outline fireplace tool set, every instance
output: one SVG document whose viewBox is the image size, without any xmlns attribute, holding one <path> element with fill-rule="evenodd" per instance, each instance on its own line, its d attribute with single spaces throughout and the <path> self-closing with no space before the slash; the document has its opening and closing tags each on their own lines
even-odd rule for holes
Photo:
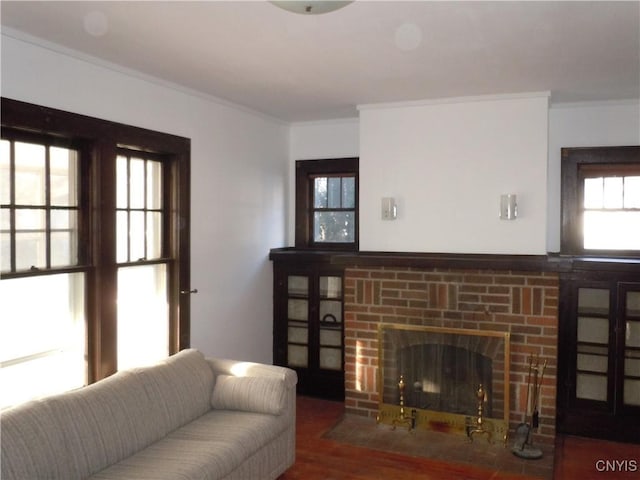
<svg viewBox="0 0 640 480">
<path fill-rule="evenodd" d="M 519 424 L 515 430 L 515 440 L 511 450 L 513 454 L 521 458 L 528 459 L 538 459 L 542 457 L 542 451 L 538 448 L 534 446 L 531 438 L 532 430 L 537 429 L 539 425 L 539 407 L 540 393 L 546 367 L 547 361 L 540 365 L 540 360 L 538 356 L 529 358 L 529 368 L 527 384 L 527 397 L 523 423 Z"/>
</svg>

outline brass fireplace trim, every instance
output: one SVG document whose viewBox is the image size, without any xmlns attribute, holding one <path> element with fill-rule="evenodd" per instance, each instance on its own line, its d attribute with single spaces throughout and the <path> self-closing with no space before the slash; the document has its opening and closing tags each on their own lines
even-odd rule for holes
<svg viewBox="0 0 640 480">
<path fill-rule="evenodd" d="M 377 419 L 378 423 L 392 424 L 401 413 L 401 406 L 384 402 L 384 386 L 383 382 L 384 374 L 383 334 L 386 329 L 420 332 L 497 338 L 504 340 L 504 379 L 503 418 L 484 418 L 484 425 L 491 433 L 494 438 L 501 438 L 506 443 L 509 429 L 510 403 L 510 332 L 456 328 L 421 326 L 387 323 L 379 323 L 378 328 L 378 365 L 377 376 L 379 412 Z M 416 408 L 411 410 L 415 428 L 420 428 L 466 434 L 475 427 L 477 418 L 470 416 Z"/>
</svg>

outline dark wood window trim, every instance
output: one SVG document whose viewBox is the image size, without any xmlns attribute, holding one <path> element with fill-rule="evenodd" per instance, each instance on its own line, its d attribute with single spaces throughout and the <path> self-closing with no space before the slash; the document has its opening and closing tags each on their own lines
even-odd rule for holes
<svg viewBox="0 0 640 480">
<path fill-rule="evenodd" d="M 309 160 L 296 160 L 295 227 L 295 247 L 303 249 L 358 251 L 359 243 L 359 229 L 358 194 L 359 190 L 358 173 L 359 159 L 355 157 L 345 158 Z M 322 175 L 348 175 L 355 174 L 355 197 L 356 201 L 355 210 L 355 241 L 351 243 L 325 243 L 319 244 L 313 242 L 313 178 Z"/>
<path fill-rule="evenodd" d="M 1 98 L 1 121 L 3 130 L 9 128 L 24 135 L 43 135 L 82 146 L 81 157 L 81 192 L 87 192 L 80 202 L 86 213 L 81 234 L 87 241 L 79 255 L 82 266 L 78 267 L 87 271 L 86 298 L 87 336 L 89 364 L 88 381 L 92 382 L 110 375 L 116 371 L 116 287 L 117 273 L 115 228 L 116 192 L 100 185 L 116 185 L 116 157 L 118 150 L 124 148 L 163 156 L 167 161 L 166 181 L 171 188 L 167 198 L 169 214 L 167 246 L 169 261 L 168 287 L 170 310 L 170 353 L 176 352 L 190 345 L 189 296 L 179 293 L 190 289 L 190 139 L 9 99 Z M 3 274 L 1 278 L 12 278 L 30 273 Z"/>
<path fill-rule="evenodd" d="M 640 163 L 640 146 L 621 146 L 617 147 L 595 147 L 563 148 L 561 154 L 561 253 L 567 255 L 606 257 L 640 257 L 640 252 L 636 251 L 606 250 L 586 250 L 583 246 L 583 229 L 582 200 L 584 193 L 583 180 L 585 176 L 594 175 L 596 170 L 601 173 L 614 169 L 618 171 L 625 171 L 631 168 L 637 168 Z"/>
</svg>

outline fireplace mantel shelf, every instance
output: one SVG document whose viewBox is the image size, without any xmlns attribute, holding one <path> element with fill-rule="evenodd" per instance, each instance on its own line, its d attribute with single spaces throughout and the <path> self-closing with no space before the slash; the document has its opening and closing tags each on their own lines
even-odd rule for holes
<svg viewBox="0 0 640 480">
<path fill-rule="evenodd" d="M 558 254 L 536 255 L 436 253 L 357 251 L 359 252 L 323 251 L 287 247 L 270 250 L 269 260 L 284 261 L 307 261 L 325 263 L 347 267 L 386 267 L 440 268 L 507 271 L 567 272 L 583 270 L 627 271 L 636 272 L 640 271 L 640 258 L 606 258 L 567 256 Z"/>
</svg>

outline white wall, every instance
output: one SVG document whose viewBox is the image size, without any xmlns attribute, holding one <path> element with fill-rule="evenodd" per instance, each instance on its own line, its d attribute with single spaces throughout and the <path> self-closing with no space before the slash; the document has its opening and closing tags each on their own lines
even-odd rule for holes
<svg viewBox="0 0 640 480">
<path fill-rule="evenodd" d="M 294 123 L 290 126 L 289 155 L 290 162 L 288 183 L 289 193 L 287 204 L 288 216 L 288 225 L 287 246 L 294 246 L 295 239 L 295 160 L 302 160 L 341 158 L 359 157 L 359 122 L 357 118 L 327 121 Z"/>
<path fill-rule="evenodd" d="M 625 101 L 572 104 L 553 104 L 549 112 L 549 147 L 548 218 L 547 244 L 549 252 L 558 252 L 560 247 L 561 209 L 561 147 L 609 146 L 640 145 L 640 103 L 636 100 Z"/>
<path fill-rule="evenodd" d="M 623 145 L 640 145 L 640 104 L 636 99 L 626 101 L 591 102 L 568 104 L 552 104 L 549 109 L 547 188 L 546 237 L 546 252 L 558 252 L 560 244 L 560 148 L 565 147 Z M 360 156 L 359 133 L 359 119 L 314 122 L 295 124 L 291 126 L 290 149 L 290 175 L 293 176 L 294 169 L 293 164 L 296 159 L 330 158 Z M 289 207 L 289 228 L 288 245 L 293 245 L 294 206 L 292 203 Z M 295 192 L 295 186 L 291 177 L 289 183 L 289 198 L 292 199 Z M 425 177 L 428 165 L 416 170 L 415 175 Z M 545 187 L 536 185 L 530 182 L 529 187 L 543 192 Z M 361 169 L 367 169 L 362 158 Z"/>
<path fill-rule="evenodd" d="M 272 119 L 148 79 L 115 70 L 106 65 L 45 44 L 40 45 L 7 36 L 2 34 L 1 94 L 6 97 L 191 138 L 192 198 L 191 252 L 191 285 L 200 292 L 192 296 L 191 311 L 192 345 L 208 354 L 247 360 L 271 362 L 272 358 L 272 278 L 268 250 L 284 244 L 286 233 L 285 199 L 287 194 L 288 142 L 288 126 Z"/>
<path fill-rule="evenodd" d="M 360 250 L 387 251 L 520 254 L 545 254 L 548 108 L 548 94 L 535 94 L 449 99 L 437 102 L 362 106 L 360 111 Z M 504 193 L 517 193 L 519 215 L 516 221 L 499 220 L 499 196 Z M 381 220 L 381 197 L 395 197 L 398 205 L 398 219 L 393 221 Z"/>
</svg>

